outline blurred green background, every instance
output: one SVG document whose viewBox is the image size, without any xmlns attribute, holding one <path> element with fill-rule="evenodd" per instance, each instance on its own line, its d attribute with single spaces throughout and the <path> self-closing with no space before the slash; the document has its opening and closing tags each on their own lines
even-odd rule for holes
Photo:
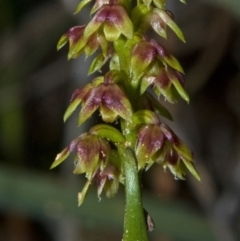
<svg viewBox="0 0 240 241">
<path fill-rule="evenodd" d="M 124 209 L 124 194 L 122 188 L 115 198 L 108 200 L 103 195 L 101 203 L 98 201 L 94 184 L 84 204 L 78 209 L 77 204 L 77 194 L 83 187 L 84 177 L 72 175 L 73 157 L 68 159 L 64 164 L 52 171 L 49 168 L 57 153 L 72 139 L 88 128 L 89 123 L 78 129 L 76 117 L 71 117 L 67 124 L 63 124 L 62 117 L 74 89 L 94 78 L 85 76 L 89 61 L 82 58 L 71 62 L 66 59 L 67 49 L 56 52 L 56 44 L 61 35 L 74 25 L 85 23 L 89 20 L 89 15 L 83 13 L 76 15 L 72 14 L 78 4 L 78 0 L 4 0 L 0 0 L 0 241 L 76 241 L 121 240 Z M 150 235 L 152 241 L 231 241 L 240 240 L 240 57 L 240 0 L 189 0 L 186 6 L 175 0 L 168 0 L 168 8 L 174 13 L 176 21 L 182 28 L 187 40 L 187 44 L 183 44 L 169 31 L 169 41 L 160 40 L 180 61 L 186 71 L 186 88 L 191 97 L 190 105 L 181 102 L 173 106 L 165 104 L 173 114 L 175 122 L 170 124 L 175 131 L 194 150 L 196 165 L 203 180 L 200 184 L 189 176 L 185 182 L 177 181 L 167 172 L 156 166 L 143 174 L 143 191 L 144 206 L 155 221 L 156 228 Z M 91 122 L 96 123 L 96 119 L 92 118 Z"/>
</svg>

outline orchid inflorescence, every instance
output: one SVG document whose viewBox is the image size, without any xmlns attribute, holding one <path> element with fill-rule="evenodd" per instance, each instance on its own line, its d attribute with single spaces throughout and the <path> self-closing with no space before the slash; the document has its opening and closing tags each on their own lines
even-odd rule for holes
<svg viewBox="0 0 240 241">
<path fill-rule="evenodd" d="M 90 118 L 95 111 L 99 111 L 103 122 L 92 127 L 87 133 L 83 133 L 71 142 L 62 152 L 58 154 L 51 168 L 55 167 L 65 160 L 72 151 L 76 153 L 74 174 L 86 173 L 87 182 L 78 196 L 80 206 L 83 202 L 90 184 L 95 180 L 97 184 L 99 199 L 103 189 L 108 197 L 112 197 L 117 191 L 120 183 L 124 185 L 125 181 L 125 172 L 123 166 L 124 159 L 119 153 L 119 149 L 130 148 L 135 155 L 138 171 L 149 169 L 152 164 L 157 163 L 170 170 L 177 179 L 184 179 L 187 171 L 191 172 L 196 179 L 201 180 L 194 166 L 192 153 L 188 148 L 167 125 L 161 121 L 162 116 L 171 119 L 170 113 L 160 102 L 161 100 L 176 104 L 179 96 L 189 103 L 189 98 L 183 86 L 184 82 L 184 72 L 178 60 L 173 56 L 156 40 L 148 37 L 148 31 L 152 30 L 162 38 L 167 38 L 167 26 L 177 35 L 179 39 L 185 42 L 182 32 L 173 20 L 172 13 L 165 9 L 165 0 L 139 0 L 135 2 L 127 0 L 96 0 L 90 12 L 92 17 L 88 24 L 72 27 L 60 38 L 57 48 L 62 48 L 65 44 L 69 43 L 68 59 L 76 58 L 85 53 L 86 57 L 95 55 L 89 69 L 89 74 L 100 71 L 104 64 L 109 64 L 109 71 L 104 75 L 95 77 L 92 82 L 74 91 L 69 106 L 64 115 L 65 122 L 80 104 L 81 108 L 78 120 L 79 126 Z M 83 0 L 79 4 L 75 13 L 79 13 L 91 0 Z"/>
</svg>

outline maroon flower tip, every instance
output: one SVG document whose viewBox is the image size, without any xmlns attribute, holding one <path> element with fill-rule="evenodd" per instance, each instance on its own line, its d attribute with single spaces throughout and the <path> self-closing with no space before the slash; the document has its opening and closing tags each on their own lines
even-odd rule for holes
<svg viewBox="0 0 240 241">
<path fill-rule="evenodd" d="M 169 56 L 169 54 L 167 50 L 161 45 L 157 43 L 154 39 L 151 39 L 150 42 L 151 45 L 156 49 L 158 53 L 161 57 L 165 57 Z"/>
<path fill-rule="evenodd" d="M 134 48 L 132 52 L 132 56 L 133 56 L 137 55 L 140 60 L 144 61 L 148 60 L 152 60 L 156 57 L 157 53 L 156 49 L 150 44 L 146 41 L 141 41 L 141 42 L 137 44 Z"/>
<path fill-rule="evenodd" d="M 85 27 L 85 25 L 81 25 L 83 26 L 77 26 L 73 27 L 67 31 L 69 32 L 66 33 L 66 36 L 70 39 L 68 40 L 72 43 L 70 44 L 75 44 L 81 37 L 83 34 Z"/>
<path fill-rule="evenodd" d="M 179 142 L 179 140 L 175 133 L 165 124 L 163 122 L 160 127 L 163 133 L 167 140 L 171 142 L 173 144 L 177 145 Z"/>
</svg>

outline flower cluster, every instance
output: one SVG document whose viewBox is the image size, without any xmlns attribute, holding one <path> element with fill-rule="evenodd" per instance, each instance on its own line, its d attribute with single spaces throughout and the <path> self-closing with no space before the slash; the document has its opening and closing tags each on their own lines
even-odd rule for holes
<svg viewBox="0 0 240 241">
<path fill-rule="evenodd" d="M 92 17 L 88 24 L 72 27 L 61 37 L 58 43 L 58 49 L 69 43 L 68 59 L 76 58 L 85 53 L 86 57 L 95 55 L 89 70 L 89 74 L 100 70 L 104 64 L 109 63 L 109 70 L 105 75 L 94 78 L 92 82 L 74 91 L 64 117 L 65 122 L 78 106 L 82 106 L 79 113 L 78 124 L 80 125 L 92 116 L 94 112 L 98 110 L 103 122 L 108 123 L 94 126 L 87 132 L 81 135 L 70 143 L 56 158 L 52 168 L 58 165 L 67 158 L 71 152 L 76 151 L 74 174 L 86 173 L 87 182 L 79 196 L 79 205 L 83 202 L 89 186 L 94 179 L 97 183 L 98 189 L 98 197 L 104 189 L 107 196 L 111 197 L 117 192 L 119 183 L 124 183 L 125 172 L 123 167 L 124 160 L 120 156 L 120 152 L 124 147 L 131 148 L 137 161 L 139 170 L 148 169 L 153 163 L 157 163 L 170 170 L 177 179 L 184 179 L 188 169 L 196 179 L 201 180 L 194 166 L 192 153 L 189 149 L 166 124 L 161 121 L 161 116 L 171 119 L 171 115 L 160 102 L 160 97 L 171 103 L 176 103 L 179 97 L 189 103 L 189 98 L 184 88 L 184 71 L 177 59 L 173 56 L 155 39 L 149 39 L 146 32 L 150 29 L 154 30 L 159 37 L 167 38 L 167 27 L 176 33 L 179 39 L 185 42 L 183 34 L 174 21 L 172 13 L 165 9 L 165 0 L 145 0 L 132 3 L 122 0 L 95 0 L 91 12 Z M 83 0 L 79 4 L 75 13 L 80 12 L 84 6 L 93 0 Z"/>
</svg>

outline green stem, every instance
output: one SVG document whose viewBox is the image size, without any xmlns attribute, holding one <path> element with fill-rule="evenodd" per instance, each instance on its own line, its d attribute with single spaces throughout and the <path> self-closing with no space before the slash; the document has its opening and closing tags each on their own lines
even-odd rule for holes
<svg viewBox="0 0 240 241">
<path fill-rule="evenodd" d="M 144 217 L 140 190 L 138 173 L 136 159 L 134 153 L 130 147 L 124 148 L 123 146 L 119 148 L 119 153 L 122 160 L 125 177 L 125 183 L 126 203 L 124 223 L 124 230 L 123 241 L 148 241 L 147 229 L 145 219 Z"/>
</svg>

